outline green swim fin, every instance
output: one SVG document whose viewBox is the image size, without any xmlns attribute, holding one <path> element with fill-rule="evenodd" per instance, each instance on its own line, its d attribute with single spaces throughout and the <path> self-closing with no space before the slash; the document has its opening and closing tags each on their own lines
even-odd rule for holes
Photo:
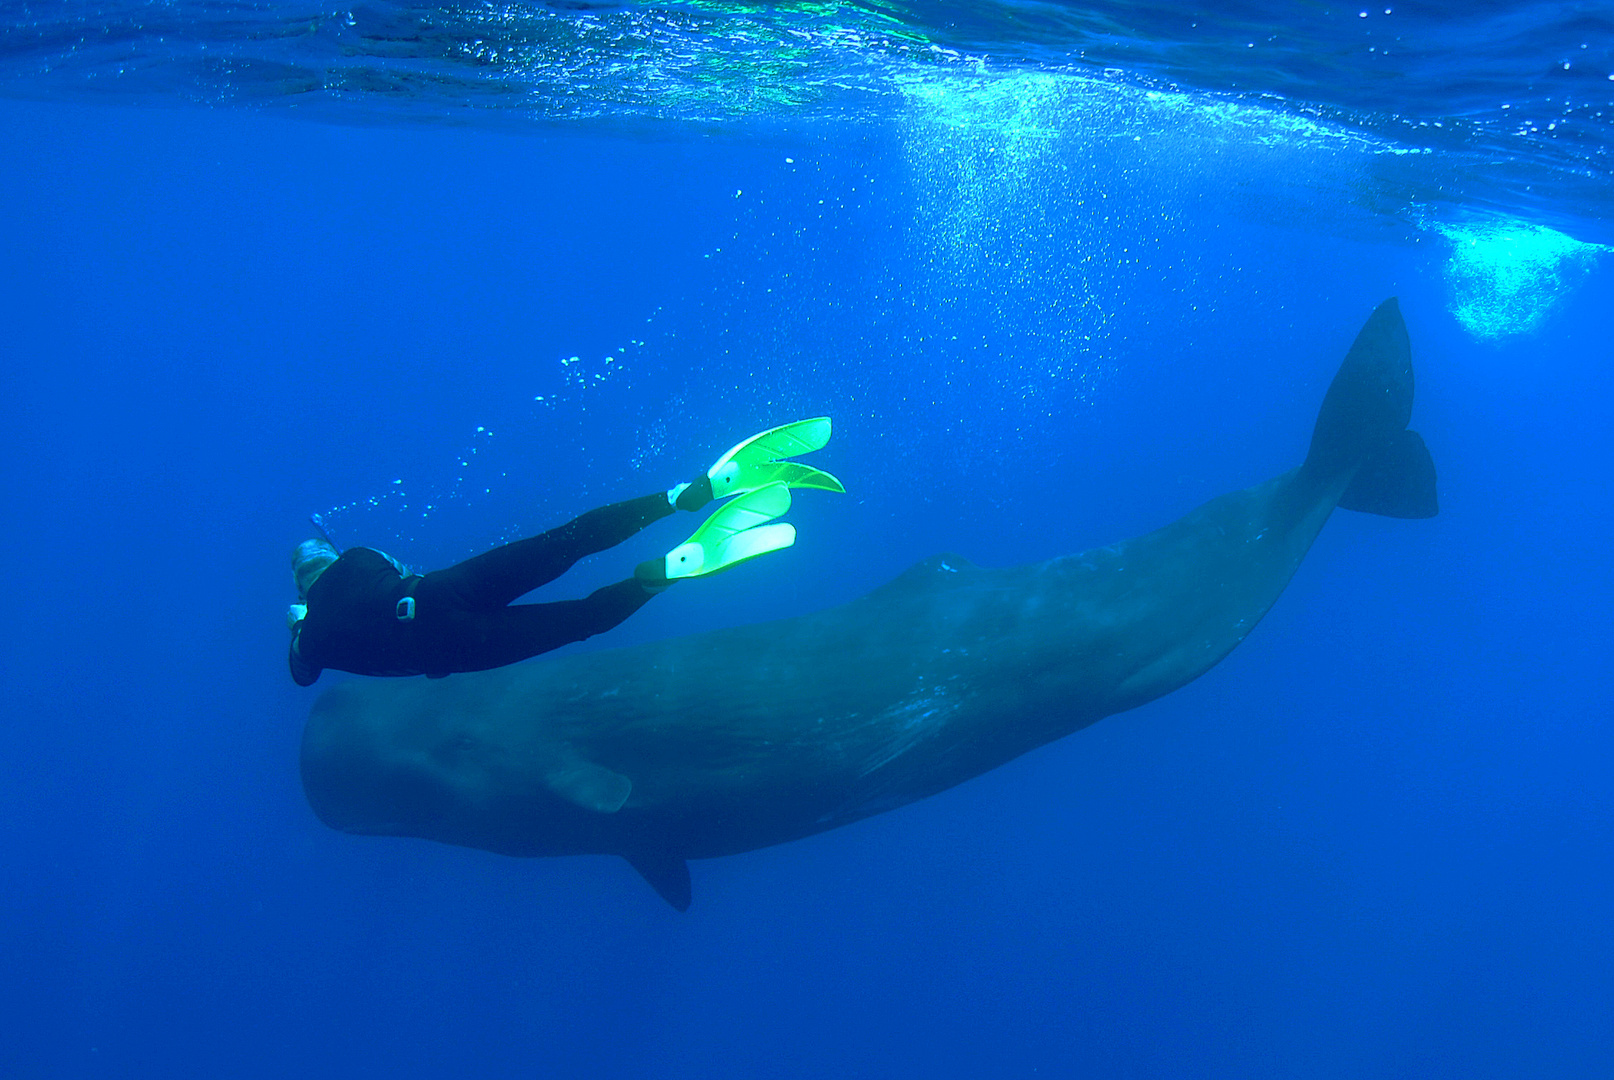
<svg viewBox="0 0 1614 1080">
<path fill-rule="evenodd" d="M 759 489 L 770 483 L 782 483 L 791 488 L 807 488 L 843 493 L 845 488 L 835 476 L 813 467 L 780 459 L 815 451 L 826 445 L 831 435 L 831 418 L 822 417 L 791 423 L 753 435 L 725 453 L 707 472 L 714 498 L 723 498 Z"/>
<path fill-rule="evenodd" d="M 787 484 L 775 481 L 753 490 L 714 511 L 688 539 L 664 557 L 662 569 L 666 581 L 707 575 L 755 557 L 790 546 L 794 543 L 796 534 L 793 526 L 787 523 L 765 524 L 789 510 L 791 498 Z"/>
</svg>

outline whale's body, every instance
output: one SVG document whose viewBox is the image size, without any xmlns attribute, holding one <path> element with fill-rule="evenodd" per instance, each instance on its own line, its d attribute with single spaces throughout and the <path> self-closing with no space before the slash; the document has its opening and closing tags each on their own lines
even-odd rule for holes
<svg viewBox="0 0 1614 1080">
<path fill-rule="evenodd" d="M 1305 464 L 1262 484 L 1219 497 L 1158 531 L 1121 543 L 1032 565 L 986 570 L 952 554 L 929 558 L 871 594 L 835 609 L 779 621 L 441 679 L 349 681 L 318 699 L 305 732 L 301 765 L 309 801 L 325 823 L 345 831 L 413 836 L 522 856 L 604 853 L 627 857 L 675 907 L 689 903 L 687 860 L 732 854 L 803 837 L 929 796 L 1117 712 L 1144 704 L 1193 680 L 1227 655 L 1275 602 L 1336 505 L 1404 517 L 1434 513 L 1433 470 L 1420 438 L 1406 430 L 1413 387 L 1405 330 L 1393 300 L 1369 319 L 1329 392 Z"/>
</svg>

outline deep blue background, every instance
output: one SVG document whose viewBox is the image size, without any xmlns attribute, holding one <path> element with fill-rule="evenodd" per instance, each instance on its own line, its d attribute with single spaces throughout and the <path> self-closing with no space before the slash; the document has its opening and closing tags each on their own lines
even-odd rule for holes
<svg viewBox="0 0 1614 1080">
<path fill-rule="evenodd" d="M 1611 277 L 1596 273 L 1537 335 L 1498 346 L 1472 342 L 1448 316 L 1439 245 L 1348 217 L 1321 188 L 1266 216 L 1242 186 L 1261 165 L 1155 160 L 1109 146 L 948 219 L 948 188 L 899 132 L 627 139 L 324 127 L 233 113 L 0 104 L 0 335 L 7 588 L 0 802 L 0 1071 L 9 1076 L 1140 1076 L 1593 1076 L 1609 1061 L 1614 958 L 1609 709 Z M 1088 730 L 934 799 L 819 838 L 695 866 L 695 907 L 678 916 L 613 858 L 523 862 L 418 842 L 341 836 L 321 828 L 303 804 L 295 766 L 300 724 L 313 697 L 285 676 L 286 556 L 308 513 L 404 488 L 381 508 L 333 514 L 343 535 L 431 566 L 606 501 L 668 486 L 756 427 L 826 410 L 838 427 L 824 458 L 853 494 L 797 499 L 798 547 L 718 579 L 678 588 L 592 648 L 799 612 L 852 597 L 938 549 L 1004 565 L 1134 535 L 1297 462 L 1331 371 L 1373 303 L 1400 294 L 1419 368 L 1416 418 L 1441 468 L 1443 515 L 1425 523 L 1338 514 L 1274 612 L 1226 664 L 1176 695 Z M 577 595 L 683 537 L 670 524 L 582 567 L 553 594 Z M 1106 314 L 1092 324 L 1049 303 L 1085 284 Z M 458 455 L 475 444 L 480 481 L 455 489 Z M 566 382 L 573 354 L 597 384 Z"/>
</svg>

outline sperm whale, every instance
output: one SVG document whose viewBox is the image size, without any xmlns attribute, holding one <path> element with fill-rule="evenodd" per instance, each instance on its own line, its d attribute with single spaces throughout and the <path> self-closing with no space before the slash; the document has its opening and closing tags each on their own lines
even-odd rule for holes
<svg viewBox="0 0 1614 1080">
<path fill-rule="evenodd" d="M 1218 497 L 1153 533 L 1093 550 L 1015 568 L 981 568 L 956 555 L 934 555 L 862 598 L 832 609 L 788 619 L 439 679 L 350 680 L 325 691 L 312 708 L 302 741 L 301 770 L 307 799 L 325 824 L 346 832 L 417 837 L 517 856 L 608 854 L 624 856 L 671 905 L 683 910 L 692 896 L 687 860 L 730 855 L 807 836 L 930 796 L 1104 718 L 1166 695 L 1208 671 L 1245 638 L 1279 596 L 1336 506 L 1409 519 L 1436 513 L 1435 468 L 1422 438 L 1409 428 L 1414 388 L 1408 334 L 1393 298 L 1373 311 L 1328 388 L 1304 463 L 1265 482 Z"/>
</svg>

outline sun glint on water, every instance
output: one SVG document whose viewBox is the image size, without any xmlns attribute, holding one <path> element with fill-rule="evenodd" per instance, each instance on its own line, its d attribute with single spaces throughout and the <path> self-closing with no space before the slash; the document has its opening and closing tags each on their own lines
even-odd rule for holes
<svg viewBox="0 0 1614 1080">
<path fill-rule="evenodd" d="M 1606 248 L 1601 245 L 1584 243 L 1550 228 L 1510 219 L 1454 225 L 1440 225 L 1435 228 L 1452 243 L 1452 253 L 1444 269 L 1451 292 L 1450 311 L 1476 339 L 1491 341 L 1532 333 L 1575 290 Z"/>
</svg>

